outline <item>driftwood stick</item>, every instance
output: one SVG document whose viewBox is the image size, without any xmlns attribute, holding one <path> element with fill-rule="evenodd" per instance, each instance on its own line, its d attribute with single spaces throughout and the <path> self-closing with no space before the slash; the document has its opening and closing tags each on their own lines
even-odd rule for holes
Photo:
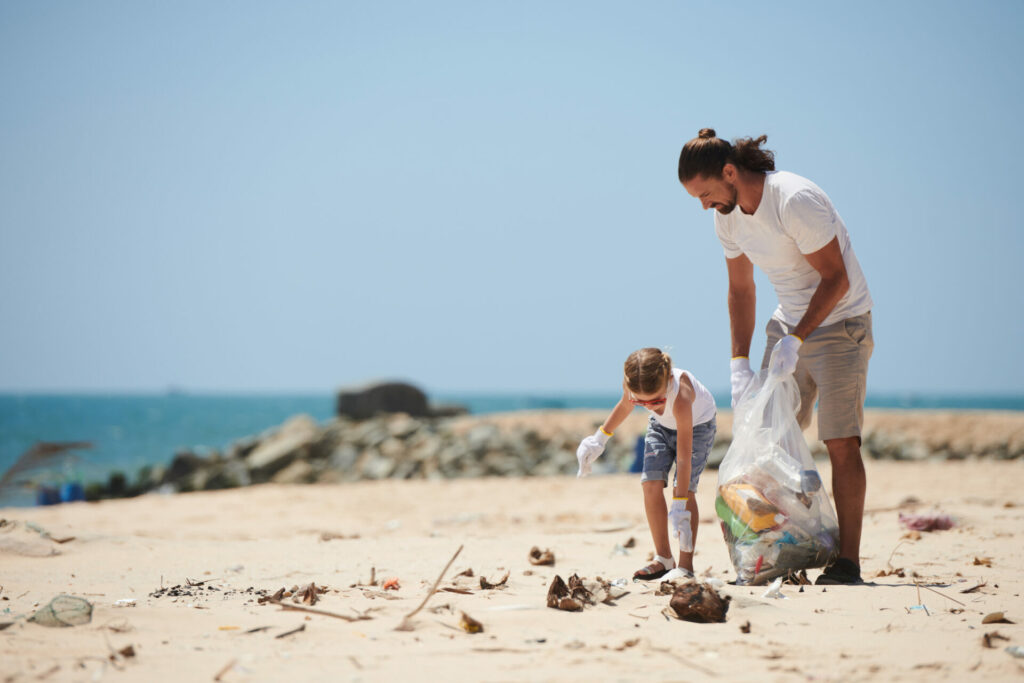
<svg viewBox="0 0 1024 683">
<path fill-rule="evenodd" d="M 373 617 L 362 615 L 355 617 L 331 612 L 324 610 L 289 604 L 284 603 L 279 600 L 269 600 L 270 603 L 279 606 L 282 610 L 293 611 L 299 611 L 322 615 L 340 619 L 351 622 L 363 620 L 369 620 Z"/>
<path fill-rule="evenodd" d="M 306 624 L 304 623 L 298 627 L 294 629 L 280 634 L 274 637 L 278 639 L 284 638 L 297 633 L 304 631 L 306 628 Z"/>
<path fill-rule="evenodd" d="M 932 588 L 927 585 L 922 584 L 921 586 L 928 590 L 933 592 L 964 607 L 967 606 L 963 603 L 936 590 Z"/>
<path fill-rule="evenodd" d="M 906 541 L 900 541 L 893 549 L 887 561 L 887 565 L 891 571 L 893 569 L 892 560 L 900 546 L 902 546 Z"/>
<path fill-rule="evenodd" d="M 198 581 L 196 581 L 186 577 L 186 582 L 189 587 L 193 587 L 202 586 L 207 583 L 212 581 L 216 581 L 220 580 L 220 577 Z M 162 576 L 161 581 L 162 583 Z"/>
<path fill-rule="evenodd" d="M 226 674 L 236 665 L 237 659 L 232 659 L 214 676 L 213 680 L 217 682 L 221 681 L 222 677 Z"/>
<path fill-rule="evenodd" d="M 460 546 L 448 562 L 440 574 L 430 590 L 418 607 L 404 617 L 401 623 L 397 626 L 395 630 L 411 630 L 410 622 L 411 618 L 417 614 L 422 609 L 433 594 L 437 591 L 438 587 L 444 576 L 456 558 L 460 553 L 464 546 Z"/>
</svg>

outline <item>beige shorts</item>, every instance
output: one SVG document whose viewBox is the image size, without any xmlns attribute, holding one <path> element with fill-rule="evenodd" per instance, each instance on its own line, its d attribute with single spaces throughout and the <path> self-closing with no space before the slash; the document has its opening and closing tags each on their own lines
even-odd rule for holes
<svg viewBox="0 0 1024 683">
<path fill-rule="evenodd" d="M 868 364 L 874 347 L 871 312 L 826 326 L 820 327 L 813 331 L 800 347 L 795 376 L 800 390 L 801 404 L 797 417 L 801 427 L 806 428 L 809 424 L 816 397 L 818 404 L 818 439 L 823 440 L 861 436 Z M 773 347 L 777 341 L 789 333 L 789 326 L 773 318 L 766 327 L 767 345 L 761 368 L 767 369 Z"/>
</svg>

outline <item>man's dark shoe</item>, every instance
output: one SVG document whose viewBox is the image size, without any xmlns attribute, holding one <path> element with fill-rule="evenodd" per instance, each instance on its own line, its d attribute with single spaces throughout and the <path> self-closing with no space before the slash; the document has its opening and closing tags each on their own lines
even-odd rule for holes
<svg viewBox="0 0 1024 683">
<path fill-rule="evenodd" d="M 816 580 L 816 585 L 852 585 L 863 584 L 859 566 L 850 560 L 844 558 L 840 558 L 826 569 Z"/>
</svg>

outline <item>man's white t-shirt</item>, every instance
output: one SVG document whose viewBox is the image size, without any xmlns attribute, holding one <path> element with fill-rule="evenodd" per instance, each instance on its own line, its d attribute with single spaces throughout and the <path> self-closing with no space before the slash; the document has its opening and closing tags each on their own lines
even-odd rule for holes
<svg viewBox="0 0 1024 683">
<path fill-rule="evenodd" d="M 765 273 L 774 286 L 780 304 L 772 316 L 791 326 L 795 326 L 805 314 L 812 296 L 820 282 L 820 275 L 802 255 L 817 252 L 837 237 L 851 287 L 821 325 L 827 325 L 869 312 L 873 304 L 864 275 L 855 255 L 846 227 L 825 192 L 808 179 L 785 171 L 767 172 L 761 202 L 753 215 L 744 214 L 739 206 L 725 216 L 715 210 L 715 230 L 728 259 L 744 254 Z"/>
</svg>

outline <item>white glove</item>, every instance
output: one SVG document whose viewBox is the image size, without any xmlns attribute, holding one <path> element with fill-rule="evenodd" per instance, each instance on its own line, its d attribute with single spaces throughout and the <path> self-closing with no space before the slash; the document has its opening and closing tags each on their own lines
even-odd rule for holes
<svg viewBox="0 0 1024 683">
<path fill-rule="evenodd" d="M 769 373 L 772 375 L 788 375 L 794 373 L 798 360 L 798 356 L 799 350 L 803 343 L 801 339 L 793 334 L 789 334 L 778 341 L 774 347 L 769 362 Z"/>
<path fill-rule="evenodd" d="M 691 523 L 691 513 L 686 507 L 688 498 L 674 498 L 668 516 L 669 521 L 673 534 L 678 538 L 681 552 L 692 552 L 693 548 L 693 541 Z"/>
<path fill-rule="evenodd" d="M 731 407 L 734 408 L 754 377 L 754 374 L 750 366 L 749 358 L 744 357 L 737 357 L 732 359 L 730 364 L 731 374 Z"/>
<path fill-rule="evenodd" d="M 578 478 L 585 477 L 591 473 L 591 465 L 603 452 L 610 435 L 606 434 L 600 427 L 593 435 L 584 438 L 581 442 L 577 450 L 577 457 L 579 465 Z"/>
</svg>

